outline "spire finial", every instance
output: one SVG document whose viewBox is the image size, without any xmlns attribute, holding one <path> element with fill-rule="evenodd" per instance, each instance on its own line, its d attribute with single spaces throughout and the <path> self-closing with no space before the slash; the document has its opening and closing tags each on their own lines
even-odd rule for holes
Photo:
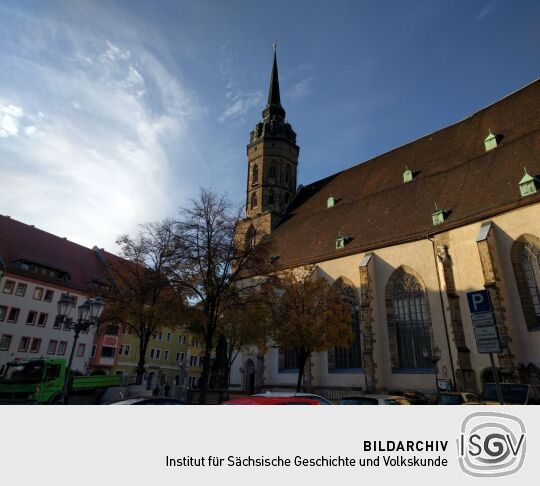
<svg viewBox="0 0 540 486">
<path fill-rule="evenodd" d="M 278 46 L 277 41 L 275 37 L 274 38 L 272 45 L 272 46 L 274 50 L 275 53 L 277 49 L 277 44 Z"/>
</svg>

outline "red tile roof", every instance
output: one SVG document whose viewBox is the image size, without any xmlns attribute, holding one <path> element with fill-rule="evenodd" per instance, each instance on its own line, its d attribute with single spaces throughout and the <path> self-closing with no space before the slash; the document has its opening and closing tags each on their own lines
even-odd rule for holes
<svg viewBox="0 0 540 486">
<path fill-rule="evenodd" d="M 521 198 L 518 184 L 526 166 L 529 174 L 540 176 L 540 79 L 533 83 L 459 122 L 372 159 L 302 188 L 271 235 L 272 254 L 278 256 L 278 265 L 289 266 L 320 261 L 418 239 L 459 226 L 486 219 L 505 211 L 540 202 L 540 194 Z M 503 136 L 498 147 L 486 153 L 483 142 L 489 132 Z M 436 227 L 431 223 L 435 205 L 450 212 L 444 223 Z M 336 250 L 335 243 L 338 233 L 351 238 L 344 249 Z M 403 175 L 406 165 L 417 174 L 412 182 L 403 183 Z M 333 208 L 327 209 L 326 200 L 331 195 L 339 200 Z"/>
<path fill-rule="evenodd" d="M 28 273 L 28 275 L 82 290 L 91 282 L 104 280 L 96 257 L 93 250 L 18 221 L 6 216 L 0 215 L 0 255 L 9 269 L 17 271 L 13 264 L 19 260 L 25 260 L 61 271 L 69 273 L 71 279 L 66 282 Z"/>
</svg>

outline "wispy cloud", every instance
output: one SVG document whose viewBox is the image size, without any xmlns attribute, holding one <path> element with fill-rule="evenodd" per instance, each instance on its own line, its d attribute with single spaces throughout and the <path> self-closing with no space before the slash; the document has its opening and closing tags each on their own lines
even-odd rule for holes
<svg viewBox="0 0 540 486">
<path fill-rule="evenodd" d="M 485 4 L 477 15 L 475 19 L 479 21 L 483 20 L 494 12 L 495 8 L 495 4 L 494 2 L 490 2 L 486 4 Z"/>
<path fill-rule="evenodd" d="M 0 167 L 2 182 L 0 197 L 1 212 L 87 245 L 97 244 L 112 249 L 115 236 L 123 232 L 133 231 L 138 223 L 170 215 L 177 205 L 168 198 L 173 193 L 170 144 L 189 144 L 190 125 L 203 113 L 194 95 L 181 85 L 163 62 L 134 37 L 112 39 L 109 32 L 89 32 L 55 19 L 43 19 L 3 9 L 4 28 L 12 37 L 12 48 L 0 52 L 0 70 L 11 74 L 0 79 L 0 141 Z M 17 26 L 9 31 L 9 22 Z"/>
<path fill-rule="evenodd" d="M 226 100 L 226 105 L 223 111 L 219 117 L 219 122 L 231 121 L 240 121 L 249 111 L 252 107 L 260 107 L 263 101 L 263 95 L 261 91 L 246 91 L 241 88 L 232 68 L 233 59 L 231 54 L 227 53 L 230 44 L 226 43 L 219 48 L 223 55 L 220 65 L 220 71 L 221 77 L 224 83 L 224 93 Z"/>
</svg>

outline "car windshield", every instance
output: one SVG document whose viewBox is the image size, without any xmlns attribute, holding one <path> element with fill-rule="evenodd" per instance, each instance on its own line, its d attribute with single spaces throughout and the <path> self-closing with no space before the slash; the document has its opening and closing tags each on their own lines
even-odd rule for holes
<svg viewBox="0 0 540 486">
<path fill-rule="evenodd" d="M 34 363 L 14 363 L 8 364 L 4 373 L 1 379 L 1 383 L 22 384 L 33 383 L 37 383 L 41 381 L 43 369 L 43 363 L 39 362 Z"/>
<path fill-rule="evenodd" d="M 526 404 L 527 400 L 527 386 L 520 384 L 500 384 L 503 397 L 504 403 L 522 404 Z M 498 401 L 497 389 L 495 384 L 486 384 L 482 394 L 481 399 L 487 401 Z"/>
<path fill-rule="evenodd" d="M 439 397 L 439 403 L 443 405 L 459 405 L 463 403 L 463 399 L 460 395 L 456 395 L 440 394 Z"/>
</svg>

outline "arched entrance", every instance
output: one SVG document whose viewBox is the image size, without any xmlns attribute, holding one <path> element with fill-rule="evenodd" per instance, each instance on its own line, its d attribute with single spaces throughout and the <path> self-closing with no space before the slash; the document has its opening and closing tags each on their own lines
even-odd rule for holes
<svg viewBox="0 0 540 486">
<path fill-rule="evenodd" d="M 245 362 L 244 369 L 244 389 L 249 396 L 255 393 L 255 363 L 250 359 Z"/>
</svg>

